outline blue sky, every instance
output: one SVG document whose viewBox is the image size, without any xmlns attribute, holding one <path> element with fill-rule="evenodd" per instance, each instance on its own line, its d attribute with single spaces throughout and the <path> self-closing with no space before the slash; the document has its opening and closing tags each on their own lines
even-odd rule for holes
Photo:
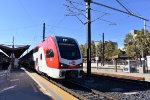
<svg viewBox="0 0 150 100">
<path fill-rule="evenodd" d="M 64 4 L 69 4 L 64 0 L 0 0 L 0 44 L 12 44 L 12 39 L 14 35 L 15 39 L 15 44 L 30 44 L 32 49 L 35 45 L 42 41 L 42 31 L 43 23 L 46 23 L 46 36 L 53 35 L 59 35 L 72 37 L 76 39 L 79 43 L 80 44 L 84 44 L 86 41 L 86 25 L 83 25 L 76 17 L 72 16 L 66 16 L 68 13 Z M 99 6 L 92 4 L 91 3 L 91 8 L 99 11 L 92 11 L 91 15 L 92 19 L 93 20 L 100 16 L 102 16 L 104 13 L 101 12 L 109 13 L 101 18 L 114 23 L 117 25 L 110 25 L 110 23 L 104 21 L 98 20 L 92 23 L 92 40 L 97 41 L 101 40 L 102 36 L 102 33 L 105 33 L 105 40 L 110 40 L 118 43 L 118 45 L 122 47 L 125 36 L 129 31 L 133 29 L 137 29 L 139 30 L 143 28 L 144 24 L 143 20 L 124 14 L 115 11 Z M 149 3 L 150 5 L 150 0 L 119 0 L 124 4 L 132 11 L 138 15 L 142 16 L 145 18 L 150 19 L 150 8 Z M 92 0 L 96 2 L 97 2 L 114 7 L 119 9 L 124 10 L 116 1 L 117 0 Z M 81 0 L 71 0 L 84 4 L 82 5 L 76 5 L 77 7 L 81 9 L 85 9 L 85 3 Z M 81 15 L 77 16 L 84 22 L 85 22 L 85 17 Z M 149 22 L 147 22 L 147 29 L 149 29 L 150 27 Z M 83 14 L 85 14 L 84 11 Z"/>
</svg>

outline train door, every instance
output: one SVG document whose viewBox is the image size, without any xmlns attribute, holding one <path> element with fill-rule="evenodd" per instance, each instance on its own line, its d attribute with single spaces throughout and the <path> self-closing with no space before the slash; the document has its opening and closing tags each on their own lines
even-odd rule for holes
<svg viewBox="0 0 150 100">
<path fill-rule="evenodd" d="M 39 71 L 42 72 L 46 73 L 45 72 L 46 68 L 46 63 L 44 53 L 43 47 L 41 47 L 40 49 L 39 47 L 38 56 L 38 60 L 39 58 L 38 63 Z"/>
</svg>

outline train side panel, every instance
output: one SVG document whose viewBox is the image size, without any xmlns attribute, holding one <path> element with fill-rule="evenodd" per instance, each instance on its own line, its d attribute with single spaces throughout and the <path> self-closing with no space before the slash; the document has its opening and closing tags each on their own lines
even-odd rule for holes
<svg viewBox="0 0 150 100">
<path fill-rule="evenodd" d="M 55 42 L 53 37 L 49 37 L 45 42 L 45 44 L 47 47 L 46 46 L 47 49 L 45 53 L 46 55 L 46 62 L 48 67 L 51 68 L 59 69 L 59 64 L 60 60 L 59 62 L 58 50 L 57 50 Z"/>
<path fill-rule="evenodd" d="M 33 56 L 35 63 L 35 68 L 37 72 L 40 72 L 44 73 L 53 78 L 60 78 L 59 73 L 60 73 L 59 66 L 59 62 L 60 62 L 58 57 L 58 53 L 53 37 L 48 37 L 44 42 L 38 45 L 39 49 L 38 47 L 38 52 L 34 53 Z"/>
</svg>

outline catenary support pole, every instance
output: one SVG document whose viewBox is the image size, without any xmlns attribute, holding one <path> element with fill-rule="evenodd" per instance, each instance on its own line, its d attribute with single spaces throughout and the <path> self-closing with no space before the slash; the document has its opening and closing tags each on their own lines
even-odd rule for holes
<svg viewBox="0 0 150 100">
<path fill-rule="evenodd" d="M 85 0 L 86 4 L 86 18 L 87 32 L 87 76 L 90 77 L 91 75 L 91 14 L 90 10 L 91 12 L 90 4 L 91 0 Z"/>
<path fill-rule="evenodd" d="M 45 23 L 43 23 L 43 41 L 45 41 Z"/>
<path fill-rule="evenodd" d="M 104 66 L 105 56 L 105 49 L 104 36 L 104 32 L 102 35 L 102 66 Z"/>
</svg>

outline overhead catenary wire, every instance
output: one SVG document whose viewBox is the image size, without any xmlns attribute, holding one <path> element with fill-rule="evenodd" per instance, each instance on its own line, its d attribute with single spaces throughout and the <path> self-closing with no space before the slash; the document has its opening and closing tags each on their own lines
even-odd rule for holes
<svg viewBox="0 0 150 100">
<path fill-rule="evenodd" d="M 77 29 L 69 27 L 60 26 L 61 23 L 65 20 L 67 16 L 65 14 L 58 22 L 57 21 L 55 25 L 47 24 L 46 25 L 47 31 L 46 29 L 47 33 L 51 32 L 53 32 L 49 34 L 55 34 L 54 31 L 56 29 L 63 29 L 72 31 L 76 31 Z M 77 30 L 82 31 L 83 31 L 81 28 Z"/>
<path fill-rule="evenodd" d="M 110 16 L 110 13 L 105 12 L 98 10 L 94 10 L 96 9 L 91 8 L 92 11 L 98 12 L 106 14 L 109 14 Z"/>
<path fill-rule="evenodd" d="M 83 25 L 87 24 L 85 23 L 76 15 L 74 15 Z M 70 12 L 75 13 L 69 8 L 68 8 Z"/>
<path fill-rule="evenodd" d="M 65 5 L 70 13 L 69 14 L 66 14 L 66 16 L 75 16 L 83 25 L 87 24 L 85 23 L 78 17 L 78 15 L 81 15 L 84 16 L 86 18 L 86 16 L 82 12 L 83 12 L 83 10 L 79 9 L 77 7 L 75 7 L 75 5 L 72 4 L 72 2 L 70 0 L 67 0 L 71 6 Z M 77 10 L 78 12 L 75 12 L 72 10 L 72 8 Z M 72 7 L 71 6 L 72 6 Z"/>
<path fill-rule="evenodd" d="M 126 13 L 125 14 L 133 16 L 146 21 L 150 21 L 149 20 L 140 16 L 126 12 L 127 11 L 123 11 L 119 9 L 105 5 L 97 2 L 91 1 L 91 3 L 101 6 L 103 6 L 103 7 L 111 9 L 122 13 Z"/>
<path fill-rule="evenodd" d="M 128 12 L 128 13 L 133 14 L 131 11 L 129 11 L 127 7 L 122 4 L 119 0 L 115 0 Z"/>
<path fill-rule="evenodd" d="M 73 8 L 74 6 L 74 10 L 75 9 L 81 13 L 85 18 L 87 18 L 82 12 L 82 11 L 77 8 L 70 0 L 66 0 L 72 5 Z"/>
<path fill-rule="evenodd" d="M 109 14 L 109 13 L 98 10 L 96 10 L 92 8 L 89 8 L 93 11 L 96 11 L 97 12 Z M 86 6 L 86 5 L 75 2 L 70 0 L 65 0 L 76 4 L 77 4 L 81 5 Z M 76 8 L 74 9 L 76 9 L 80 11 L 85 12 L 87 10 L 83 10 Z M 74 8 L 74 7 L 69 6 L 65 4 L 64 5 L 64 6 L 72 8 Z"/>
<path fill-rule="evenodd" d="M 107 20 L 103 19 L 98 19 L 105 22 L 108 22 L 110 26 L 111 25 L 117 25 L 117 24 Z"/>
<path fill-rule="evenodd" d="M 76 9 L 74 7 L 69 6 L 65 4 L 63 5 L 66 6 L 68 8 Z M 87 10 L 83 10 L 76 8 L 78 10 L 84 12 Z"/>
<path fill-rule="evenodd" d="M 84 6 L 87 6 L 84 4 L 73 1 L 67 0 L 66 1 L 72 2 L 72 3 Z"/>
<path fill-rule="evenodd" d="M 122 1 L 122 0 L 120 0 L 122 4 L 124 5 L 129 11 L 132 12 L 133 14 L 138 14 L 139 16 L 141 16 L 141 14 L 139 14 L 139 12 L 136 11 L 133 7 L 133 10 L 130 9 L 127 5 L 127 3 L 129 5 L 129 3 L 126 2 L 125 0 Z M 125 3 L 126 3 L 126 4 Z M 133 11 L 134 10 L 134 11 Z"/>
<path fill-rule="evenodd" d="M 87 8 L 86 10 L 82 10 L 76 7 L 74 4 L 81 4 L 70 0 L 65 0 L 71 5 L 65 5 L 67 4 L 64 5 L 67 9 L 69 12 L 69 13 L 65 15 L 67 16 L 75 16 L 83 25 L 87 24 L 87 22 L 83 22 L 80 18 L 79 16 L 82 15 L 87 19 L 84 13 L 83 15 L 83 12 L 86 12 Z M 102 17 L 104 17 L 106 15 L 111 15 L 109 13 L 98 10 L 96 10 L 91 8 L 90 7 L 91 11 L 102 13 L 102 15 L 90 21 L 93 22 L 94 22 L 98 20 L 104 21 L 108 23 L 110 24 L 108 25 L 116 25 L 116 23 L 102 19 Z M 77 12 L 75 11 L 73 10 L 77 10 Z M 81 5 L 83 6 L 82 3 Z"/>
<path fill-rule="evenodd" d="M 95 21 L 100 19 L 104 16 L 108 14 L 103 14 L 103 15 L 99 17 L 94 20 L 90 21 L 92 22 L 96 22 Z"/>
</svg>

